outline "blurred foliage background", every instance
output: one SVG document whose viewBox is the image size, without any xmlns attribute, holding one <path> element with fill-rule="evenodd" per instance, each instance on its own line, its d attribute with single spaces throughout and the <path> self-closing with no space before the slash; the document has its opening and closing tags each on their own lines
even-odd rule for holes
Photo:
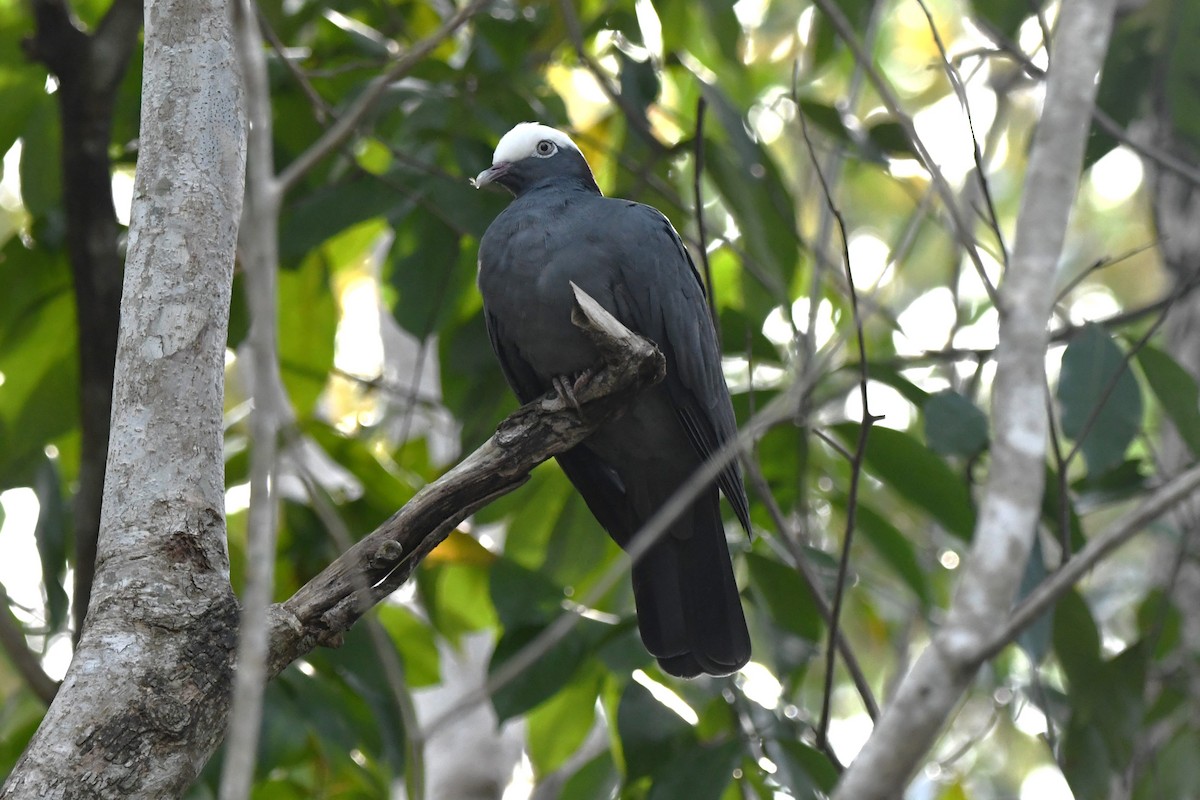
<svg viewBox="0 0 1200 800">
<path fill-rule="evenodd" d="M 288 190 L 279 227 L 279 346 L 283 383 L 297 420 L 287 433 L 305 446 L 284 453 L 276 597 L 282 599 L 485 437 L 515 405 L 489 349 L 474 283 L 477 240 L 508 198 L 469 187 L 501 134 L 523 120 L 566 128 L 585 151 L 605 192 L 658 206 L 703 259 L 720 323 L 730 385 L 741 422 L 797 381 L 806 389 L 793 419 L 765 433 L 749 460 L 755 537 L 729 532 L 755 647 L 754 663 L 733 679 L 678 682 L 659 673 L 638 642 L 627 581 L 602 598 L 566 640 L 486 703 L 442 714 L 592 586 L 620 555 L 553 464 L 542 466 L 526 486 L 481 511 L 421 566 L 416 579 L 335 650 L 318 651 L 269 686 L 255 798 L 501 797 L 506 798 L 821 798 L 870 732 L 870 714 L 929 638 L 949 600 L 975 520 L 974 490 L 988 467 L 988 397 L 999 316 L 990 289 L 1004 276 L 1057 5 L 1015 0 L 844 0 L 816 5 L 800 0 L 494 0 L 388 88 L 354 136 Z M 1056 418 L 1042 533 L 1026 576 L 1029 590 L 1147 490 L 1200 453 L 1194 283 L 1200 211 L 1195 195 L 1200 147 L 1200 6 L 1188 0 L 1151 0 L 1123 9 L 1104 74 L 1085 175 L 1056 283 L 1055 345 L 1047 355 L 1047 400 Z M 1196 521 L 1186 508 L 1121 549 L 987 667 L 907 794 L 913 798 L 1200 797 L 1196 621 Z M 90 338 L 73 286 L 70 202 L 80 191 L 64 166 L 63 87 L 29 45 L 44 4 L 2 0 L 0 13 L 0 461 L 2 621 L 10 635 L 0 656 L 0 776 L 10 770 L 45 708 L 18 664 L 30 654 L 55 678 L 70 658 L 72 577 L 81 566 L 73 542 L 83 446 L 80 342 Z M 434 33 L 455 10 L 449 2 L 261 0 L 277 170 L 295 161 L 389 63 Z M 249 457 L 248 305 L 236 286 L 227 375 L 227 498 L 234 587 L 241 586 Z M 114 99 L 107 153 L 121 248 L 137 151 L 140 52 L 137 46 Z M 827 676 L 828 616 L 846 532 L 851 475 L 862 468 L 840 625 L 847 645 Z M 850 459 L 863 419 L 849 275 L 861 306 L 870 414 L 880 415 L 860 464 Z M 95 31 L 109 9 L 109 0 L 70 2 L 81 30 Z M 939 195 L 909 136 L 909 119 L 952 191 Z M 869 58 L 857 58 L 826 11 L 838 11 Z M 211 765 L 194 796 L 213 797 L 217 766 Z"/>
</svg>

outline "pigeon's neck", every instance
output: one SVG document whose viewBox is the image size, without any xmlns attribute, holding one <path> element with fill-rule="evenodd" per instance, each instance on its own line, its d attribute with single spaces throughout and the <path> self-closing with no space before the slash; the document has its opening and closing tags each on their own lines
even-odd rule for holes
<svg viewBox="0 0 1200 800">
<path fill-rule="evenodd" d="M 592 175 L 584 176 L 565 176 L 560 175 L 545 178 L 532 184 L 515 195 L 519 198 L 544 190 L 574 191 L 597 195 L 602 194 Z"/>
</svg>

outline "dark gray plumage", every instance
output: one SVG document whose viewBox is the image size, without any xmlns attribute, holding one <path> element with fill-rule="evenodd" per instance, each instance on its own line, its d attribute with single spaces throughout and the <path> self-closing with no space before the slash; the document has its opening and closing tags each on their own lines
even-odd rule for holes
<svg viewBox="0 0 1200 800">
<path fill-rule="evenodd" d="M 496 182 L 516 197 L 487 230 L 479 248 L 479 281 L 490 338 L 507 380 L 523 403 L 552 390 L 554 379 L 575 376 L 600 362 L 600 355 L 570 321 L 572 280 L 630 329 L 656 342 L 667 360 L 665 381 L 644 392 L 626 413 L 602 427 L 585 442 L 557 459 L 602 526 L 622 547 L 703 461 L 736 433 L 736 425 L 702 285 L 690 257 L 669 221 L 652 206 L 602 196 L 580 151 L 563 132 L 532 123 L 522 123 L 499 140 L 492 166 L 475 179 L 477 187 Z M 747 501 L 739 468 L 733 462 L 632 570 L 641 639 L 666 672 L 683 677 L 732 674 L 749 660 L 750 642 L 721 522 L 718 485 L 744 527 L 749 530 Z"/>
</svg>

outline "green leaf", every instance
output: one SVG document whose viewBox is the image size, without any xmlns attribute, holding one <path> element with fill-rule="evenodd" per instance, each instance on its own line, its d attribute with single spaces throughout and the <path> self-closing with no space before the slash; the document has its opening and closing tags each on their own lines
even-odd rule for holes
<svg viewBox="0 0 1200 800">
<path fill-rule="evenodd" d="M 56 244 L 63 240 L 65 228 L 61 206 L 62 193 L 61 136 L 56 103 L 40 102 L 34 105 L 32 112 L 25 120 L 25 127 L 22 133 L 23 148 L 21 152 L 20 171 L 22 199 L 28 212 L 40 221 L 38 242 Z"/>
<path fill-rule="evenodd" d="M 497 623 L 496 613 L 490 599 L 489 588 L 490 569 L 477 565 L 451 563 L 423 567 L 417 571 L 417 582 L 424 605 L 436 630 L 455 643 L 461 635 L 493 626 Z"/>
<path fill-rule="evenodd" d="M 803 800 L 818 800 L 822 795 L 817 792 L 831 793 L 838 779 L 838 772 L 826 755 L 800 741 L 792 739 L 770 739 L 765 744 L 767 754 L 780 770 L 777 775 L 783 784 L 792 790 L 793 797 Z"/>
<path fill-rule="evenodd" d="M 1148 385 L 1194 458 L 1200 458 L 1200 391 L 1194 378 L 1167 353 L 1151 345 L 1145 345 L 1138 351 L 1136 358 Z"/>
<path fill-rule="evenodd" d="M 895 121 L 883 121 L 868 128 L 866 132 L 869 141 L 885 155 L 892 158 L 908 158 L 919 159 L 919 156 L 903 127 Z"/>
<path fill-rule="evenodd" d="M 604 673 L 599 666 L 583 670 L 561 690 L 527 715 L 527 739 L 529 754 L 537 775 L 544 776 L 559 768 L 583 745 L 594 725 L 596 703 Z"/>
<path fill-rule="evenodd" d="M 1141 424 L 1142 402 L 1137 383 L 1124 361 L 1123 353 L 1102 326 L 1089 323 L 1067 347 L 1063 355 L 1057 395 L 1061 408 L 1063 434 L 1079 443 L 1090 474 L 1099 475 L 1119 463 Z"/>
<path fill-rule="evenodd" d="M 990 24 L 1000 33 L 1009 40 L 1015 41 L 1021 24 L 1032 13 L 1036 6 L 1031 0 L 977 0 L 973 4 L 976 17 Z"/>
<path fill-rule="evenodd" d="M 1152 766 L 1142 772 L 1134 793 L 1134 800 L 1164 800 L 1168 798 L 1195 798 L 1200 795 L 1200 760 L 1195 756 L 1200 750 L 1200 734 L 1189 727 L 1182 727 L 1164 747 L 1156 748 Z"/>
<path fill-rule="evenodd" d="M 869 433 L 865 457 L 865 467 L 892 490 L 929 514 L 951 534 L 965 541 L 970 540 L 975 523 L 975 511 L 967 485 L 946 463 L 915 438 L 905 432 L 874 426 Z M 860 424 L 844 423 L 832 427 L 835 434 L 852 449 L 857 445 Z"/>
<path fill-rule="evenodd" d="M 717 800 L 732 780 L 732 773 L 742 754 L 742 747 L 740 741 L 734 740 L 715 746 L 702 745 L 684 750 L 655 771 L 647 800 L 676 800 L 683 797 L 692 800 Z"/>
<path fill-rule="evenodd" d="M 589 761 L 571 776 L 563 786 L 561 797 L 582 800 L 611 800 L 617 790 L 620 780 L 611 752 L 606 750 Z"/>
<path fill-rule="evenodd" d="M 1073 715 L 1063 738 L 1061 761 L 1064 776 L 1076 798 L 1103 798 L 1108 796 L 1112 767 L 1100 732 L 1077 716 Z"/>
<path fill-rule="evenodd" d="M 1070 591 L 1059 600 L 1054 610 L 1053 639 L 1055 653 L 1072 687 L 1086 685 L 1100 670 L 1100 637 L 1090 610 L 1082 596 L 1077 591 Z"/>
<path fill-rule="evenodd" d="M 650 775 L 680 751 L 696 745 L 692 729 L 675 713 L 656 700 L 645 687 L 631 681 L 626 686 L 621 696 L 617 711 L 617 729 L 625 764 L 625 773 L 628 780 Z"/>
<path fill-rule="evenodd" d="M 1144 695 L 1146 686 L 1147 648 L 1140 644 L 1128 648 L 1104 664 L 1102 669 L 1092 678 L 1096 684 L 1093 691 L 1100 698 L 1095 706 L 1094 721 L 1103 736 L 1111 759 L 1118 770 L 1125 770 L 1133 757 L 1145 710 Z"/>
<path fill-rule="evenodd" d="M 43 456 L 37 468 L 34 488 L 38 499 L 39 511 L 34 533 L 40 559 L 47 604 L 49 631 L 60 631 L 66 626 L 69 601 L 64 587 L 67 565 L 67 551 L 70 528 L 69 508 L 63 497 L 63 490 L 56 465 L 51 459 Z"/>
<path fill-rule="evenodd" d="M 931 396 L 923 406 L 925 438 L 931 449 L 939 454 L 972 458 L 981 453 L 988 446 L 988 421 L 986 415 L 968 398 L 952 390 L 945 390 Z"/>
<path fill-rule="evenodd" d="M 711 141 L 706 148 L 708 173 L 723 196 L 746 240 L 750 254 L 758 266 L 759 282 L 776 301 L 785 297 L 800 258 L 793 200 L 785 189 L 780 173 L 769 154 L 747 134 L 742 114 L 721 90 L 705 84 L 704 93 L 717 120 L 727 136 L 727 142 Z"/>
<path fill-rule="evenodd" d="M 1097 91 L 1096 106 L 1107 114 L 1120 126 L 1128 126 L 1142 109 L 1152 83 L 1157 77 L 1155 71 L 1145 69 L 1145 64 L 1158 62 L 1160 54 L 1151 47 L 1158 38 L 1145 14 L 1134 13 L 1129 15 L 1114 27 Z M 1116 146 L 1119 142 L 1110 134 L 1096 125 L 1088 138 L 1084 166 L 1092 165 Z"/>
<path fill-rule="evenodd" d="M 1043 502 L 1041 511 L 1043 519 L 1059 541 L 1063 541 L 1063 517 L 1060 505 L 1060 487 L 1058 474 L 1048 465 L 1045 470 Z M 1065 489 L 1067 508 L 1066 522 L 1069 532 L 1069 544 L 1072 552 L 1076 552 L 1084 546 L 1085 541 L 1081 522 L 1068 485 Z"/>
<path fill-rule="evenodd" d="M 392 264 L 390 282 L 395 289 L 397 300 L 393 308 L 393 315 L 400 326 L 421 339 L 440 329 L 451 316 L 456 307 L 454 299 L 474 289 L 476 272 L 474 251 L 465 252 L 462 247 L 462 237 L 454 230 L 423 209 L 417 209 L 397 228 L 396 237 L 388 257 Z"/>
<path fill-rule="evenodd" d="M 1169 4 L 1168 32 L 1161 39 L 1169 43 L 1169 48 L 1165 54 L 1167 65 L 1165 80 L 1166 107 L 1170 112 L 1170 117 L 1174 133 L 1188 142 L 1194 150 L 1200 150 L 1200 104 L 1197 100 L 1197 89 L 1200 85 L 1200 67 L 1195 56 L 1195 44 L 1200 38 L 1200 8 L 1196 3 L 1179 2 Z"/>
<path fill-rule="evenodd" d="M 859 531 L 897 575 L 902 580 L 914 591 L 924 608 L 928 608 L 932 602 L 927 570 L 921 565 L 911 544 L 902 531 L 894 525 L 884 516 L 860 500 L 856 514 Z M 845 508 L 845 496 L 838 498 L 841 509 Z"/>
<path fill-rule="evenodd" d="M 280 225 L 280 257 L 285 260 L 301 257 L 311 252 L 324 242 L 346 229 L 373 218 L 383 216 L 395 210 L 400 200 L 396 190 L 374 176 L 367 176 L 321 187 L 284 209 Z"/>
<path fill-rule="evenodd" d="M 753 553 L 747 553 L 744 558 L 750 573 L 752 585 L 762 594 L 774 622 L 781 627 L 809 641 L 818 641 L 823 627 L 820 615 L 808 589 L 796 571 L 778 561 Z"/>
<path fill-rule="evenodd" d="M 529 624 L 545 624 L 563 612 L 564 594 L 561 587 L 555 585 L 540 572 L 526 568 L 507 558 L 496 559 L 491 568 L 490 591 L 492 601 L 501 622 L 507 629 Z"/>
<path fill-rule="evenodd" d="M 553 646 L 532 665 L 513 680 L 495 692 L 492 703 L 501 722 L 530 710 L 546 701 L 568 684 L 579 669 L 596 650 L 602 640 L 614 630 L 611 626 L 585 618 L 580 620 L 563 639 Z M 546 627 L 529 625 L 506 631 L 497 644 L 489 666 L 489 674 L 493 673 L 502 665 L 532 642 Z"/>
<path fill-rule="evenodd" d="M 0 373 L 5 377 L 0 389 L 0 430 L 5 433 L 4 447 L 0 449 L 0 486 L 30 485 L 33 478 L 32 468 L 47 444 L 77 426 L 79 398 L 75 316 L 73 298 L 64 285 L 59 292 L 45 286 L 20 298 L 29 304 L 19 309 L 4 308 L 0 300 L 0 320 L 11 324 L 0 348 Z M 0 282 L 12 277 L 14 285 L 26 282 L 17 270 L 24 266 L 33 269 L 50 268 L 57 259 L 46 260 L 16 244 L 5 249 L 15 263 L 4 261 L 0 267 Z"/>
<path fill-rule="evenodd" d="M 293 270 L 283 269 L 278 272 L 279 340 L 279 356 L 284 383 L 294 406 L 301 417 L 308 416 L 325 387 L 333 362 L 335 337 L 338 318 L 337 304 L 329 284 L 329 270 L 325 258 L 315 255 L 304 261 L 301 267 Z"/>
<path fill-rule="evenodd" d="M 1017 643 L 1026 653 L 1033 664 L 1040 664 L 1050 650 L 1054 617 L 1048 609 L 1018 635 Z M 1026 566 L 1018 592 L 1018 599 L 1023 601 L 1047 576 L 1041 544 L 1039 537 L 1034 537 L 1033 545 Z"/>
<path fill-rule="evenodd" d="M 406 683 L 413 688 L 437 685 L 440 681 L 440 659 L 436 641 L 431 627 L 403 606 L 385 603 L 378 606 L 376 611 L 379 621 L 394 643 L 403 661 Z"/>
</svg>

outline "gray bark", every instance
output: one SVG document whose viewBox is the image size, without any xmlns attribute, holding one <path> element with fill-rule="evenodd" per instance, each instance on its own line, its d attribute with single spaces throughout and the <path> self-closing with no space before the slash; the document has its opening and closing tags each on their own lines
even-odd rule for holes
<svg viewBox="0 0 1200 800">
<path fill-rule="evenodd" d="M 145 58 L 140 149 L 118 340 L 112 423 L 92 602 L 75 658 L 47 716 L 0 793 L 0 798 L 161 798 L 181 795 L 217 745 L 227 704 L 237 617 L 237 603 L 230 589 L 225 541 L 222 423 L 224 357 L 236 236 L 244 181 L 245 133 L 227 0 L 150 0 L 145 11 Z"/>
</svg>

